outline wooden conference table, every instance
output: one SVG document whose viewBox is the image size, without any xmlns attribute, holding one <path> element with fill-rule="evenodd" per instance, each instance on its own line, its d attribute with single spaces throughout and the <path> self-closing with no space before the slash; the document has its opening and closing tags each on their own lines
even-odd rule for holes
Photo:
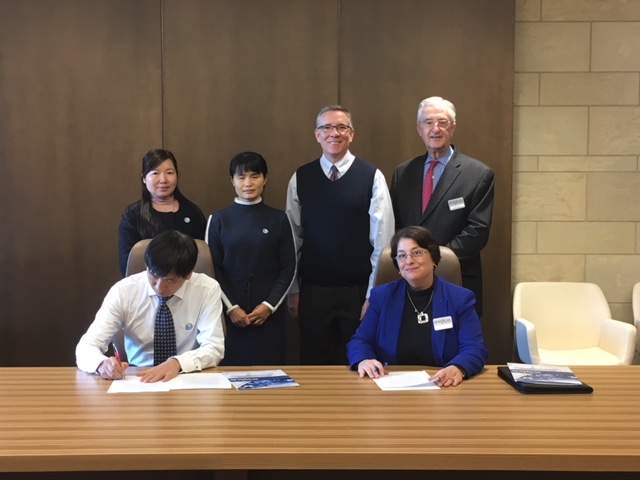
<svg viewBox="0 0 640 480">
<path fill-rule="evenodd" d="M 370 379 L 360 379 L 345 367 L 314 367 L 288 366 L 283 369 L 302 386 L 294 388 L 249 391 L 225 390 L 185 390 L 162 393 L 106 394 L 110 383 L 72 368 L 0 368 L 0 472 L 147 471 L 157 470 L 228 471 L 219 475 L 227 479 L 232 470 L 242 471 L 240 478 L 247 478 L 246 471 L 321 470 L 470 471 L 607 472 L 640 472 L 640 368 L 636 366 L 602 367 L 573 367 L 574 372 L 596 390 L 592 395 L 521 395 L 496 376 L 496 366 L 488 366 L 482 374 L 454 389 L 430 391 L 383 392 Z"/>
</svg>

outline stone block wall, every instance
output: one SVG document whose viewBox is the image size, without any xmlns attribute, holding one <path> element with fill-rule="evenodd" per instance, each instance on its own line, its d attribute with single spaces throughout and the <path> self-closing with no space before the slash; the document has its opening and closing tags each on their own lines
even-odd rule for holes
<svg viewBox="0 0 640 480">
<path fill-rule="evenodd" d="M 640 0 L 516 0 L 513 201 L 512 285 L 524 281 L 584 281 L 596 283 L 602 288 L 610 304 L 613 318 L 632 323 L 631 294 L 633 286 L 640 278 Z"/>
</svg>

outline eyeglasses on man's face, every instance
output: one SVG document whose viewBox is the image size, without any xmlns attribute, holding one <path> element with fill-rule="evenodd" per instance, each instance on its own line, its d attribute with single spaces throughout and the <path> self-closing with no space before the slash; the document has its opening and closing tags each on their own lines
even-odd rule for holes
<svg viewBox="0 0 640 480">
<path fill-rule="evenodd" d="M 431 129 L 437 126 L 438 128 L 445 129 L 454 124 L 449 119 L 445 118 L 428 118 L 420 121 L 420 125 L 428 129 Z"/>
<path fill-rule="evenodd" d="M 399 253 L 395 258 L 398 263 L 405 262 L 408 258 L 409 256 L 415 260 L 420 258 L 429 252 L 426 250 L 414 250 L 414 251 L 407 253 Z"/>
<path fill-rule="evenodd" d="M 337 133 L 343 135 L 352 130 L 350 126 L 342 124 L 336 126 L 327 124 L 326 125 L 322 125 L 317 127 L 317 131 L 318 130 L 324 133 L 328 134 L 330 133 L 335 129 Z"/>
</svg>

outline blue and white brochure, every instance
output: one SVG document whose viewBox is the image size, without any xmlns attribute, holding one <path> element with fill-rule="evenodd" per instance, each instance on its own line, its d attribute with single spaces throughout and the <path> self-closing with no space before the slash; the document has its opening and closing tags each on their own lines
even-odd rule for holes
<svg viewBox="0 0 640 480">
<path fill-rule="evenodd" d="M 282 370 L 263 370 L 261 371 L 249 371 L 225 372 L 224 375 L 237 390 L 247 390 L 292 387 L 300 386 L 296 382 Z"/>
<path fill-rule="evenodd" d="M 581 385 L 582 383 L 571 370 L 570 368 L 565 366 L 543 365 L 537 364 L 535 365 L 529 364 L 507 363 L 514 380 L 517 382 L 542 385 Z"/>
</svg>

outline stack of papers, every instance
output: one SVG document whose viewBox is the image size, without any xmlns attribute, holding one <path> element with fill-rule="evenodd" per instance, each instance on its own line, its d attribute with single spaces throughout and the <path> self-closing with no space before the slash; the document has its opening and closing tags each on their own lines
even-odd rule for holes
<svg viewBox="0 0 640 480">
<path fill-rule="evenodd" d="M 582 383 L 571 370 L 569 367 L 560 366 L 508 363 L 509 369 L 515 381 L 522 383 L 544 385 L 581 385 Z"/>
<path fill-rule="evenodd" d="M 440 389 L 440 387 L 434 383 L 429 381 L 430 375 L 425 370 L 421 371 L 392 372 L 374 380 L 381 390 L 388 391 L 415 390 L 423 390 Z"/>
<path fill-rule="evenodd" d="M 153 392 L 167 392 L 172 390 L 193 389 L 230 389 L 232 386 L 222 373 L 199 373 L 181 374 L 166 382 L 145 383 L 140 381 L 140 378 L 135 375 L 127 375 L 123 380 L 114 380 L 109 388 L 108 393 L 130 393 Z"/>
<path fill-rule="evenodd" d="M 282 370 L 264 370 L 262 371 L 250 371 L 228 372 L 223 374 L 233 386 L 238 390 L 248 390 L 276 388 L 300 386 Z"/>
</svg>

